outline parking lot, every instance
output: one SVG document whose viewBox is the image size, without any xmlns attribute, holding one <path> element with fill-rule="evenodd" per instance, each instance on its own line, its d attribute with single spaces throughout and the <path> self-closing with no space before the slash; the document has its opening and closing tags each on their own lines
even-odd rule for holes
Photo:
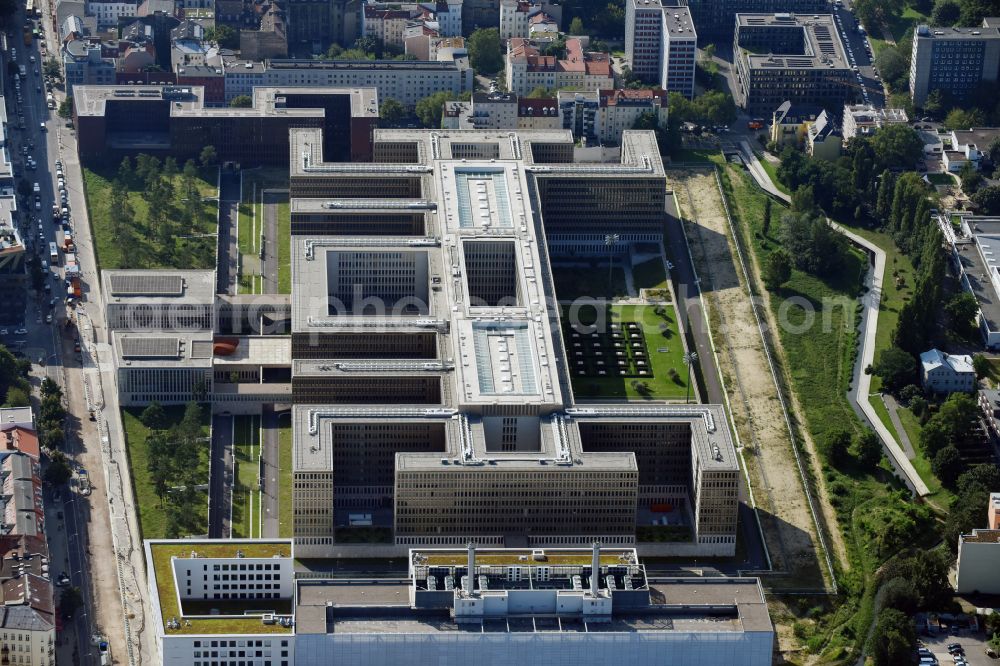
<svg viewBox="0 0 1000 666">
<path fill-rule="evenodd" d="M 965 651 L 965 659 L 970 666 L 997 666 L 1000 661 L 989 657 L 985 654 L 986 640 L 985 634 L 981 632 L 972 635 L 963 631 L 961 635 L 947 634 L 942 632 L 932 636 L 920 636 L 920 642 L 934 654 L 941 666 L 950 666 L 956 662 L 948 651 L 947 646 L 952 643 L 959 643 Z"/>
</svg>

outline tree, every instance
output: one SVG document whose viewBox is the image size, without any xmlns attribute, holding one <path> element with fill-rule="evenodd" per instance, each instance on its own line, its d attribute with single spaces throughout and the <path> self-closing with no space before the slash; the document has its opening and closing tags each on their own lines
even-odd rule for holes
<svg viewBox="0 0 1000 666">
<path fill-rule="evenodd" d="M 44 475 L 45 482 L 54 486 L 61 486 L 68 482 L 72 476 L 72 470 L 64 454 L 60 451 L 56 451 L 51 458 L 46 468 Z"/>
<path fill-rule="evenodd" d="M 167 420 L 165 411 L 157 401 L 153 401 L 144 409 L 140 416 L 140 421 L 148 428 L 152 430 L 161 430 L 167 427 Z"/>
<path fill-rule="evenodd" d="M 952 130 L 966 130 L 986 124 L 982 112 L 974 108 L 965 109 L 956 107 L 951 110 L 944 119 L 944 124 L 947 129 Z"/>
<path fill-rule="evenodd" d="M 935 4 L 931 14 L 931 23 L 935 26 L 948 27 L 952 26 L 958 21 L 961 11 L 961 5 L 955 0 L 938 0 Z"/>
<path fill-rule="evenodd" d="M 983 176 L 971 162 L 966 162 L 962 167 L 959 173 L 963 194 L 971 195 L 978 191 L 984 180 Z"/>
<path fill-rule="evenodd" d="M 571 21 L 568 30 L 568 34 L 576 36 L 583 35 L 587 34 L 583 26 L 583 22 L 579 16 L 575 16 Z"/>
<path fill-rule="evenodd" d="M 56 382 L 47 376 L 43 381 L 40 387 L 40 393 L 43 398 L 54 397 L 58 399 L 62 399 L 62 390 Z"/>
<path fill-rule="evenodd" d="M 501 70 L 504 65 L 498 28 L 481 28 L 474 31 L 466 41 L 467 48 L 472 66 L 477 73 L 486 74 L 493 74 Z"/>
<path fill-rule="evenodd" d="M 424 126 L 428 128 L 440 128 L 444 103 L 455 99 L 454 95 L 449 91 L 438 91 L 418 101 L 415 106 L 415 114 Z"/>
<path fill-rule="evenodd" d="M 772 291 L 777 291 L 786 282 L 791 278 L 793 261 L 791 255 L 783 248 L 779 248 L 768 256 L 763 269 L 763 279 L 766 287 Z"/>
<path fill-rule="evenodd" d="M 61 79 L 62 77 L 61 68 L 58 60 L 54 57 L 50 57 L 43 63 L 43 72 L 45 76 L 56 79 Z"/>
<path fill-rule="evenodd" d="M 907 54 L 902 53 L 900 48 L 886 44 L 875 56 L 875 63 L 883 78 L 893 91 L 901 91 L 905 89 L 908 83 L 909 65 Z"/>
<path fill-rule="evenodd" d="M 978 418 L 978 408 L 976 402 L 970 395 L 962 393 L 952 393 L 935 414 L 931 417 L 920 432 L 920 443 L 926 455 L 932 458 L 941 450 L 948 446 L 959 446 L 973 429 Z"/>
<path fill-rule="evenodd" d="M 791 200 L 791 211 L 798 213 L 805 213 L 810 214 L 816 212 L 816 205 L 813 187 L 804 185 L 799 187 L 792 193 Z"/>
<path fill-rule="evenodd" d="M 1000 166 L 1000 136 L 992 138 L 985 152 L 988 159 L 994 166 Z"/>
<path fill-rule="evenodd" d="M 73 96 L 68 96 L 61 101 L 57 111 L 60 118 L 67 119 L 71 118 L 73 111 Z"/>
<path fill-rule="evenodd" d="M 919 610 L 920 601 L 919 596 L 910 583 L 904 579 L 898 577 L 887 581 L 882 587 L 882 600 L 883 608 L 890 608 L 898 610 L 908 615 L 911 615 Z"/>
<path fill-rule="evenodd" d="M 853 448 L 853 454 L 857 461 L 859 466 L 865 469 L 872 469 L 876 467 L 881 460 L 883 451 L 881 442 L 874 431 L 866 429 L 855 438 Z"/>
<path fill-rule="evenodd" d="M 987 358 L 982 354 L 975 354 L 973 357 L 973 367 L 975 371 L 977 379 L 984 379 L 988 377 L 992 374 L 992 366 Z"/>
<path fill-rule="evenodd" d="M 890 124 L 879 128 L 873 135 L 871 139 L 871 147 L 881 169 L 902 167 L 906 169 L 912 168 L 923 156 L 923 143 L 916 131 L 906 125 L 900 124 Z"/>
<path fill-rule="evenodd" d="M 820 442 L 820 449 L 824 454 L 832 465 L 839 467 L 848 459 L 849 450 L 851 445 L 851 435 L 847 430 L 841 429 L 836 429 L 827 433 Z"/>
<path fill-rule="evenodd" d="M 380 103 L 379 113 L 380 119 L 387 125 L 391 127 L 400 123 L 406 116 L 406 108 L 398 101 L 391 98 L 387 98 Z"/>
<path fill-rule="evenodd" d="M 912 382 L 915 375 L 916 367 L 914 357 L 905 351 L 896 347 L 891 347 L 881 351 L 872 368 L 872 373 L 881 378 L 884 387 L 891 391 L 895 391 Z"/>
<path fill-rule="evenodd" d="M 916 645 L 916 636 L 913 623 L 907 615 L 895 609 L 889 608 L 879 612 L 875 627 L 868 641 L 867 652 L 872 657 L 874 666 L 895 666 L 912 662 L 911 654 L 914 650 Z"/>
<path fill-rule="evenodd" d="M 43 429 L 40 441 L 42 446 L 49 450 L 57 450 L 63 448 L 65 441 L 64 431 L 56 425 L 49 424 Z"/>
<path fill-rule="evenodd" d="M 211 145 L 207 145 L 202 150 L 200 154 L 200 160 L 203 166 L 208 166 L 215 163 L 217 159 L 217 153 L 215 147 Z"/>
<path fill-rule="evenodd" d="M 235 49 L 239 48 L 239 34 L 232 27 L 225 25 L 217 25 L 205 31 L 204 37 L 205 41 L 218 43 L 222 47 L 230 49 Z"/>
<path fill-rule="evenodd" d="M 956 447 L 948 445 L 938 451 L 935 455 L 932 461 L 932 470 L 944 486 L 949 488 L 953 487 L 961 473 L 965 470 L 965 466 L 960 453 Z"/>
<path fill-rule="evenodd" d="M 75 613 L 83 604 L 83 600 L 81 592 L 79 588 L 75 587 L 66 587 L 61 590 L 59 607 L 63 619 L 68 620 L 72 618 Z"/>
<path fill-rule="evenodd" d="M 940 550 L 916 550 L 912 555 L 891 560 L 884 565 L 881 572 L 881 577 L 884 581 L 899 578 L 908 581 L 919 597 L 919 608 L 923 610 L 941 608 L 951 600 L 953 592 L 948 579 L 949 564 Z M 985 516 L 985 503 L 983 510 Z"/>
<path fill-rule="evenodd" d="M 251 97 L 247 95 L 240 95 L 233 98 L 229 103 L 229 107 L 234 108 L 252 108 L 253 101 Z"/>
<path fill-rule="evenodd" d="M 992 185 L 980 189 L 974 193 L 971 197 L 972 202 L 977 206 L 979 213 L 987 215 L 995 215 L 1000 214 L 1000 186 Z"/>
<path fill-rule="evenodd" d="M 976 334 L 977 328 L 976 318 L 979 312 L 979 306 L 975 296 L 967 292 L 963 292 L 954 296 L 945 304 L 944 309 L 950 320 L 952 329 L 969 339 Z"/>
<path fill-rule="evenodd" d="M 30 405 L 30 400 L 28 394 L 23 388 L 16 386 L 11 386 L 7 389 L 6 396 L 6 401 L 5 405 L 8 407 L 25 407 Z"/>
<path fill-rule="evenodd" d="M 766 198 L 765 201 L 762 224 L 762 233 L 765 237 L 769 236 L 772 216 L 772 202 L 770 198 Z"/>
</svg>

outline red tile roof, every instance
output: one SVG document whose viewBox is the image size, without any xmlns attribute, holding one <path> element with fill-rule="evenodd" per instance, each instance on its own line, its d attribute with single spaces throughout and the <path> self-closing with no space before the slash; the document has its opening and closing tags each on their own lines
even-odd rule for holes
<svg viewBox="0 0 1000 666">
<path fill-rule="evenodd" d="M 4 428 L 0 434 L 0 449 L 14 451 L 19 451 L 27 455 L 37 462 L 40 456 L 39 440 L 35 431 L 18 426 Z"/>
</svg>

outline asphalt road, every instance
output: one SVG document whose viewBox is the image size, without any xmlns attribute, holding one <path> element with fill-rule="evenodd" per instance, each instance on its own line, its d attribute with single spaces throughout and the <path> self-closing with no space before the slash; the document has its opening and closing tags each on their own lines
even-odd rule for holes
<svg viewBox="0 0 1000 666">
<path fill-rule="evenodd" d="M 866 51 L 866 46 L 870 46 L 866 36 L 858 33 L 859 22 L 846 6 L 839 8 L 834 7 L 832 11 L 841 34 L 842 39 L 848 49 L 848 56 L 852 66 L 857 66 L 862 80 L 855 82 L 859 85 L 858 91 L 864 101 L 867 101 L 880 108 L 885 106 L 885 92 L 881 81 L 876 77 L 876 73 L 873 67 L 873 51 L 871 57 Z"/>
<path fill-rule="evenodd" d="M 210 483 L 208 533 L 210 538 L 230 538 L 231 501 L 232 467 L 232 445 L 233 423 L 232 416 L 215 415 L 212 422 L 212 434 L 210 458 Z"/>
</svg>

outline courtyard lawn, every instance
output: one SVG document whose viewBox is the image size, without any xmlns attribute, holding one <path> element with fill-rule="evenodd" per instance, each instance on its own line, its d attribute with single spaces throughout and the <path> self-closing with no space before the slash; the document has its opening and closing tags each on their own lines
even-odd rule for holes
<svg viewBox="0 0 1000 666">
<path fill-rule="evenodd" d="M 288 190 L 288 171 L 270 167 L 263 167 L 242 171 L 241 202 L 238 209 L 238 248 L 241 255 L 239 282 L 240 292 L 262 293 L 262 279 L 259 273 L 259 258 L 264 206 L 261 202 L 262 191 L 266 189 Z M 290 253 L 285 261 L 281 261 L 281 245 L 283 237 L 286 243 L 290 242 L 290 230 L 283 232 L 282 204 L 279 204 L 278 214 L 279 268 L 279 291 L 290 294 Z M 286 267 L 288 290 L 281 289 L 281 265 Z M 287 202 L 283 207 L 288 210 Z M 290 229 L 290 220 L 286 229 Z"/>
<path fill-rule="evenodd" d="M 199 168 L 197 186 L 204 202 L 191 228 L 180 228 L 182 202 L 181 175 L 173 176 L 174 195 L 168 207 L 167 219 L 172 228 L 168 235 L 170 243 L 162 243 L 162 235 L 153 232 L 148 225 L 148 205 L 141 190 L 129 190 L 128 200 L 135 213 L 131 230 L 131 238 L 126 249 L 119 240 L 113 237 L 110 212 L 112 183 L 117 173 L 116 168 L 83 169 L 86 200 L 99 268 L 112 269 L 125 267 L 144 268 L 210 269 L 215 266 L 218 222 L 217 205 L 217 168 Z"/>
<path fill-rule="evenodd" d="M 552 270 L 556 298 L 561 301 L 570 301 L 583 298 L 603 299 L 628 296 L 624 271 L 620 266 L 621 258 L 616 258 L 612 274 L 611 286 L 609 286 L 609 267 L 607 259 L 576 262 L 580 265 L 554 264 Z"/>
<path fill-rule="evenodd" d="M 279 538 L 291 538 L 293 534 L 293 515 L 292 492 L 293 482 L 292 467 L 293 463 L 292 456 L 292 430 L 290 425 L 279 426 L 279 471 L 278 475 L 279 493 Z"/>
<path fill-rule="evenodd" d="M 258 479 L 260 448 L 260 416 L 234 416 L 233 452 L 235 469 L 232 493 L 232 517 L 231 530 L 233 538 L 259 538 L 261 534 L 261 521 L 260 514 L 261 506 Z"/>
<path fill-rule="evenodd" d="M 603 331 L 597 331 L 599 338 L 594 338 L 588 332 L 574 332 L 570 309 L 563 307 L 563 326 L 571 372 L 574 394 L 578 398 L 624 398 L 630 400 L 683 400 L 688 393 L 687 370 L 683 362 L 684 348 L 678 331 L 677 316 L 672 304 L 656 305 L 612 305 Z M 633 338 L 627 326 L 630 322 L 638 323 L 644 347 L 641 357 L 631 343 L 640 339 Z M 626 360 L 628 376 L 600 376 L 596 374 L 602 369 L 609 374 L 615 370 L 619 358 Z M 595 314 L 593 308 L 587 307 L 578 312 L 579 323 L 584 326 L 594 324 Z M 623 334 L 621 348 L 614 348 L 611 324 L 617 324 Z M 607 353 L 600 357 L 587 353 L 587 346 L 599 342 Z M 604 365 L 597 365 L 597 359 L 604 360 Z M 616 356 L 617 351 L 623 351 L 623 357 Z M 644 370 L 650 374 L 640 375 L 639 370 Z"/>
<path fill-rule="evenodd" d="M 667 279 L 662 257 L 656 257 L 632 266 L 633 281 L 636 290 L 646 289 L 657 290 L 666 290 L 667 286 Z"/>
<path fill-rule="evenodd" d="M 288 202 L 277 204 L 278 262 L 278 291 L 282 294 L 291 294 L 291 242 L 290 219 L 290 206 Z"/>
<path fill-rule="evenodd" d="M 135 502 L 139 509 L 139 522 L 142 539 L 164 538 L 166 534 L 166 514 L 152 482 L 148 468 L 149 462 L 149 452 L 146 441 L 152 431 L 141 422 L 140 417 L 143 410 L 139 408 L 123 408 L 121 414 L 126 440 L 126 445 Z M 179 424 L 183 418 L 184 406 L 164 407 L 169 426 Z M 207 531 L 207 494 L 201 493 L 204 499 L 196 506 L 189 507 L 190 511 L 195 512 L 199 515 L 206 528 L 200 532 Z M 205 483 L 209 481 L 209 447 L 206 442 L 199 464 L 203 467 Z M 203 409 L 203 428 L 206 438 L 209 434 L 210 417 L 207 409 Z"/>
</svg>

